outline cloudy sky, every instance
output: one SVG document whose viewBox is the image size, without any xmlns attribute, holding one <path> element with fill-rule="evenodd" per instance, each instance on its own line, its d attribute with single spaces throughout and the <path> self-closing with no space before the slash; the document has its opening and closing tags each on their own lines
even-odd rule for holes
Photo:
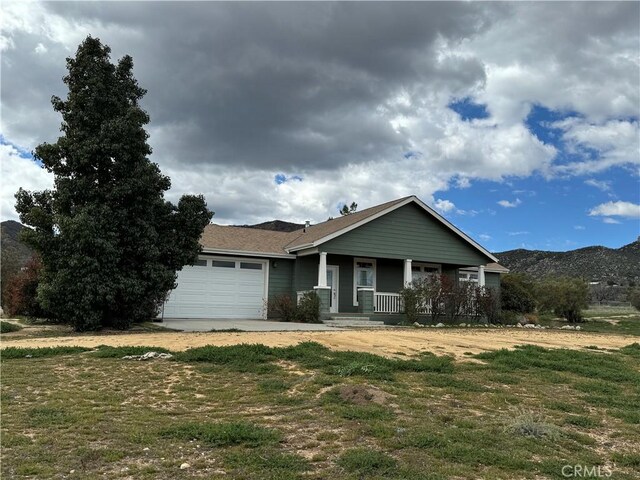
<svg viewBox="0 0 640 480">
<path fill-rule="evenodd" d="M 167 197 L 176 201 L 183 193 L 204 193 L 217 223 L 245 224 L 274 219 L 318 222 L 336 214 L 341 204 L 357 202 L 360 209 L 406 195 L 415 194 L 494 252 L 518 247 L 562 251 L 594 244 L 618 247 L 640 236 L 640 6 L 639 2 L 523 3 L 406 3 L 13 2 L 4 0 L 1 15 L 1 94 L 0 157 L 2 164 L 2 219 L 16 219 L 13 194 L 20 186 L 33 190 L 50 188 L 53 178 L 33 161 L 29 153 L 41 142 L 54 142 L 59 134 L 60 118 L 51 108 L 50 95 L 64 96 L 65 60 L 88 34 L 111 46 L 113 62 L 128 53 L 133 57 L 135 78 L 149 91 L 142 104 L 151 116 L 149 128 L 152 158 L 173 181 Z"/>
</svg>

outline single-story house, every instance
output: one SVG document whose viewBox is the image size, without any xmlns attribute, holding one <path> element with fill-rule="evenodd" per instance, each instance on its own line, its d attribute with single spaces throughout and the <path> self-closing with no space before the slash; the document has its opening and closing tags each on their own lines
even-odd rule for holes
<svg viewBox="0 0 640 480">
<path fill-rule="evenodd" d="M 475 281 L 481 286 L 500 288 L 500 274 L 507 272 L 491 253 L 415 196 L 408 196 L 291 232 L 282 232 L 211 224 L 206 227 L 201 238 L 202 252 L 193 266 L 186 266 L 178 273 L 177 288 L 171 291 L 161 314 L 166 318 L 267 318 L 267 301 L 283 293 L 297 299 L 306 291 L 316 291 L 321 298 L 321 311 L 324 316 L 361 312 L 373 314 L 397 314 L 400 310 L 399 290 L 413 280 L 434 274 L 449 275 L 457 281 Z"/>
</svg>

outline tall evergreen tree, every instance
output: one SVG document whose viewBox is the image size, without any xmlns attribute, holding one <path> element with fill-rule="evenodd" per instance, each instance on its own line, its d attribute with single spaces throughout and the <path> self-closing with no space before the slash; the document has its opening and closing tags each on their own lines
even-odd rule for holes
<svg viewBox="0 0 640 480">
<path fill-rule="evenodd" d="M 55 178 L 54 190 L 38 192 L 18 191 L 16 208 L 23 223 L 33 227 L 25 230 L 24 240 L 40 253 L 44 265 L 38 291 L 38 302 L 58 321 L 72 323 L 77 331 L 98 329 L 104 326 L 127 329 L 131 323 L 152 318 L 169 290 L 175 287 L 176 272 L 184 265 L 192 263 L 200 250 L 199 237 L 213 215 L 206 207 L 203 196 L 184 195 L 176 206 L 164 199 L 164 192 L 170 188 L 170 181 L 148 157 L 151 153 L 144 127 L 150 119 L 139 103 L 146 91 L 139 87 L 132 73 L 133 63 L 131 56 L 125 56 L 115 65 L 110 62 L 110 47 L 89 36 L 80 45 L 74 58 L 67 58 L 68 75 L 63 78 L 68 90 L 67 100 L 52 96 L 53 109 L 62 115 L 61 135 L 55 144 L 42 143 L 33 154 Z"/>
</svg>

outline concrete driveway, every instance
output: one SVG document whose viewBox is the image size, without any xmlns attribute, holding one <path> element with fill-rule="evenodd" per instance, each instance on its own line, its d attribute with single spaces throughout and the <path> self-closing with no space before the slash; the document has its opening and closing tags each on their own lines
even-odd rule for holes
<svg viewBox="0 0 640 480">
<path fill-rule="evenodd" d="M 322 324 L 316 324 L 285 322 L 279 322 L 263 320 L 221 319 L 165 319 L 160 325 L 168 328 L 190 332 L 199 332 L 218 331 L 234 329 L 251 332 L 290 331 L 330 331 L 339 330 L 338 328 Z"/>
</svg>

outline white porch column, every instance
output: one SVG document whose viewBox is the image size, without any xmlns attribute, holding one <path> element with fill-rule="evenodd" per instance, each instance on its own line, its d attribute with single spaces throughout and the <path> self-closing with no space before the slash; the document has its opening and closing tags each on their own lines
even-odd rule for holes
<svg viewBox="0 0 640 480">
<path fill-rule="evenodd" d="M 478 269 L 478 286 L 481 287 L 485 287 L 485 267 L 484 265 L 480 265 Z"/>
<path fill-rule="evenodd" d="M 410 285 L 412 281 L 412 259 L 405 259 L 404 264 L 404 286 L 406 287 Z"/>
<path fill-rule="evenodd" d="M 320 252 L 320 259 L 318 273 L 318 281 L 317 286 L 322 287 L 327 287 L 327 252 Z"/>
</svg>

